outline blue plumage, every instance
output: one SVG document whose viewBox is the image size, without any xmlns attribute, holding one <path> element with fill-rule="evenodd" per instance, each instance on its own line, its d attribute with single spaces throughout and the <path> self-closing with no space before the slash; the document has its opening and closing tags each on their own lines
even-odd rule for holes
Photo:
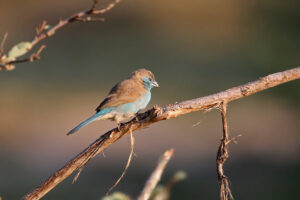
<svg viewBox="0 0 300 200">
<path fill-rule="evenodd" d="M 96 120 L 105 119 L 110 119 L 117 122 L 120 129 L 120 122 L 136 115 L 136 113 L 145 108 L 150 101 L 151 97 L 151 89 L 154 87 L 158 87 L 158 83 L 156 82 L 153 73 L 145 69 L 140 69 L 133 72 L 130 77 L 120 82 L 113 87 L 107 96 L 100 104 L 96 109 L 96 113 L 85 121 L 81 123 L 69 132 L 67 135 L 71 134 L 77 131 L 81 128 Z"/>
<path fill-rule="evenodd" d="M 130 103 L 123 104 L 114 108 L 117 112 L 119 112 L 123 114 L 127 114 L 136 113 L 143 109 L 147 106 L 150 101 L 151 97 L 151 93 L 150 91 L 148 92 L 134 102 Z"/>
<path fill-rule="evenodd" d="M 77 126 L 67 133 L 67 135 L 69 135 L 77 131 L 81 128 L 87 125 L 96 120 L 100 120 L 102 116 L 103 117 L 106 114 L 112 111 L 112 108 L 108 108 L 101 110 L 102 111 L 96 113 L 92 116 L 86 120 L 81 123 Z"/>
</svg>

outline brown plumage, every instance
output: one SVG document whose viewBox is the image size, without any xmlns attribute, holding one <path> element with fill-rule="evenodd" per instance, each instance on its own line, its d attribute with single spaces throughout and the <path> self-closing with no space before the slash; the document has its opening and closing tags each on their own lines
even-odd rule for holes
<svg viewBox="0 0 300 200">
<path fill-rule="evenodd" d="M 154 80 L 156 79 L 155 78 L 152 72 L 148 70 L 144 69 L 139 69 L 133 72 L 132 72 L 130 76 L 126 79 L 118 83 L 112 88 L 107 96 L 100 104 L 96 109 L 97 112 L 105 108 L 111 107 L 115 107 L 123 104 L 130 103 L 134 102 L 147 92 L 147 90 L 144 86 L 144 84 L 142 78 L 145 77 L 149 76 Z"/>
<path fill-rule="evenodd" d="M 145 69 L 140 69 L 135 71 L 126 79 L 122 81 L 117 84 L 112 88 L 107 96 L 96 109 L 96 114 L 95 114 L 72 129 L 68 134 L 69 135 L 77 131 L 81 128 L 96 120 L 109 119 L 118 122 L 118 127 L 120 130 L 120 122 L 134 116 L 138 112 L 146 107 L 149 102 L 151 98 L 151 88 L 159 86 L 155 79 L 153 73 Z"/>
</svg>

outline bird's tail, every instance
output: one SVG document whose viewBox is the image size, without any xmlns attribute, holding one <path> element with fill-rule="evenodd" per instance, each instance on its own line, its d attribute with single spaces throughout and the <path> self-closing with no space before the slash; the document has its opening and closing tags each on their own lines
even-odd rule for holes
<svg viewBox="0 0 300 200">
<path fill-rule="evenodd" d="M 86 120 L 81 123 L 77 126 L 67 133 L 67 135 L 73 134 L 74 133 L 80 129 L 81 128 L 87 125 L 96 120 L 98 120 L 102 118 L 103 116 L 111 111 L 111 109 L 107 108 L 105 109 L 104 109 L 98 112 Z"/>
</svg>

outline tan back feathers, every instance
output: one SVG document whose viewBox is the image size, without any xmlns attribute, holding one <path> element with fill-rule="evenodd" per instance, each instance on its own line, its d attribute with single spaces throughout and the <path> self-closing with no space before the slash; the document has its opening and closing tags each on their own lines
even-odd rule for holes
<svg viewBox="0 0 300 200">
<path fill-rule="evenodd" d="M 111 89 L 109 93 L 106 97 L 96 109 L 97 112 L 105 108 L 111 107 L 115 107 L 123 104 L 130 103 L 137 101 L 140 97 L 148 92 L 149 92 L 144 86 L 143 80 L 142 79 L 148 76 L 152 77 L 154 80 L 154 76 L 152 72 L 148 70 L 144 69 L 139 69 L 131 73 L 130 77 L 118 83 Z"/>
</svg>

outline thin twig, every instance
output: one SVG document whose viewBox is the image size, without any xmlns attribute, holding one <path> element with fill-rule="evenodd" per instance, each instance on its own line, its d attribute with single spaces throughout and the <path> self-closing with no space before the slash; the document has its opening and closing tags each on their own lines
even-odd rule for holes
<svg viewBox="0 0 300 200">
<path fill-rule="evenodd" d="M 92 6 L 90 10 L 95 10 L 96 7 L 99 1 L 100 0 L 94 0 Z"/>
<path fill-rule="evenodd" d="M 83 18 L 84 17 L 80 17 L 76 18 L 77 21 L 84 22 L 104 22 L 105 20 L 105 18 L 93 18 L 89 17 Z"/>
<path fill-rule="evenodd" d="M 108 195 L 119 183 L 126 173 L 130 165 L 132 158 L 134 154 L 134 144 L 135 142 L 132 131 L 130 131 L 130 153 L 128 158 L 127 163 L 121 175 L 111 188 L 107 191 L 106 195 Z"/>
<path fill-rule="evenodd" d="M 23 198 L 27 200 L 35 199 L 36 200 L 42 197 L 75 171 L 87 163 L 89 160 L 121 138 L 133 131 L 144 128 L 152 124 L 160 121 L 178 117 L 178 116 L 189 113 L 210 108 L 218 107 L 223 102 L 229 102 L 251 95 L 269 88 L 300 78 L 300 67 L 295 68 L 284 71 L 272 74 L 261 78 L 255 81 L 251 82 L 211 95 L 174 104 L 169 105 L 163 108 L 157 106 L 143 113 L 137 115 L 137 119 L 135 118 L 128 122 L 123 124 L 120 129 L 116 128 L 111 130 L 104 134 L 66 164 L 66 165 L 56 172 L 44 182 L 30 193 Z"/>
<path fill-rule="evenodd" d="M 233 198 L 229 185 L 229 181 L 227 177 L 224 173 L 223 166 L 227 159 L 228 159 L 229 155 L 227 146 L 232 140 L 229 139 L 228 131 L 228 127 L 226 115 L 227 111 L 227 103 L 223 101 L 220 105 L 221 111 L 222 120 L 223 128 L 223 137 L 220 144 L 218 149 L 216 161 L 217 165 L 217 170 L 218 180 L 220 184 L 220 200 L 228 200 L 228 196 L 231 200 Z"/>
<path fill-rule="evenodd" d="M 93 14 L 103 14 L 109 11 L 114 7 L 121 1 L 119 0 L 115 0 L 115 1 L 111 3 L 105 8 L 97 10 L 95 9 L 98 2 L 99 1 L 93 1 L 93 4 L 91 8 L 77 13 L 63 20 L 60 20 L 59 23 L 52 27 L 51 29 L 44 33 L 39 35 L 40 36 L 35 37 L 33 41 L 32 42 L 32 46 L 36 45 L 38 43 L 46 38 L 51 36 L 60 29 L 66 25 L 75 21 L 76 21 L 77 18 L 82 18 L 88 15 Z"/>
<path fill-rule="evenodd" d="M 69 24 L 76 21 L 87 22 L 102 22 L 105 20 L 102 18 L 92 18 L 88 15 L 98 15 L 103 14 L 109 11 L 118 4 L 122 0 L 114 0 L 114 2 L 110 3 L 106 8 L 100 9 L 96 9 L 96 7 L 99 1 L 98 0 L 94 0 L 92 6 L 88 9 L 77 13 L 63 20 L 61 20 L 55 25 L 49 29 L 44 32 L 47 22 L 44 20 L 36 29 L 36 34 L 34 38 L 31 43 L 32 47 L 39 43 L 43 40 L 53 35 L 60 29 L 68 24 Z M 5 67 L 6 65 L 10 65 L 14 63 L 20 63 L 32 61 L 29 56 L 29 58 L 21 59 L 17 59 L 5 62 L 0 65 L 0 70 L 2 69 L 6 69 Z M 0 57 L 0 62 L 1 60 L 1 55 Z"/>
<path fill-rule="evenodd" d="M 150 197 L 155 187 L 160 180 L 161 178 L 161 176 L 167 164 L 172 156 L 175 150 L 171 149 L 167 151 L 166 151 L 160 159 L 155 169 L 147 181 L 141 193 L 137 199 L 138 200 L 148 200 Z"/>
<path fill-rule="evenodd" d="M 3 37 L 2 41 L 0 45 L 0 60 L 1 58 L 4 54 L 4 46 L 7 39 L 8 33 L 6 32 Z"/>
<path fill-rule="evenodd" d="M 91 11 L 91 14 L 103 14 L 109 11 L 119 3 L 120 3 L 121 0 L 116 0 L 112 3 L 111 3 L 105 8 L 97 10 L 95 9 L 91 9 L 92 13 Z M 94 1 L 97 3 L 98 3 L 98 0 Z"/>
<path fill-rule="evenodd" d="M 47 24 L 47 22 L 48 21 L 44 20 L 43 21 L 36 29 L 36 35 L 38 36 L 39 35 L 44 31 Z"/>
</svg>

